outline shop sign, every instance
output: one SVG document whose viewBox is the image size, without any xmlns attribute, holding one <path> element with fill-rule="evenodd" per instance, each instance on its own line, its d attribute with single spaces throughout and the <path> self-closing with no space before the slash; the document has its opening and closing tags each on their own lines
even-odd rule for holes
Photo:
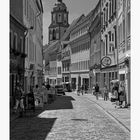
<svg viewBox="0 0 140 140">
<path fill-rule="evenodd" d="M 111 64 L 111 58 L 106 56 L 102 58 L 101 61 L 101 65 L 106 66 L 110 66 Z"/>
</svg>

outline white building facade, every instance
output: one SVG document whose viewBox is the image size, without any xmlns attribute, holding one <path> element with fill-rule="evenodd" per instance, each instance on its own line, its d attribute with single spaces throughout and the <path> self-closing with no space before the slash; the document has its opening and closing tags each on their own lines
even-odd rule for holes
<svg viewBox="0 0 140 140">
<path fill-rule="evenodd" d="M 131 27 L 130 24 L 130 15 L 131 17 L 130 11 L 131 13 L 130 6 L 130 0 L 118 0 L 117 2 L 118 7 L 117 11 L 118 11 L 117 17 L 118 21 L 118 52 L 119 70 L 119 78 L 120 82 L 123 82 L 125 86 L 126 96 L 127 105 L 128 104 L 130 104 L 130 57 L 131 59 L 130 46 L 131 35 L 130 32 Z"/>
<path fill-rule="evenodd" d="M 24 0 L 23 3 L 24 8 L 23 9 L 24 24 L 28 29 L 26 36 L 25 44 L 27 57 L 26 56 L 25 63 L 25 91 L 28 92 L 29 92 L 31 87 L 35 86 L 37 83 L 40 87 L 42 83 L 43 61 L 42 55 L 43 47 L 43 10 L 42 1 L 40 0 L 35 1 L 33 0 Z"/>
<path fill-rule="evenodd" d="M 110 81 L 113 80 L 118 79 L 118 68 L 117 66 L 118 62 L 117 45 L 117 0 L 102 0 L 101 3 L 101 10 L 102 16 L 101 21 L 102 19 L 101 36 L 101 75 L 102 89 L 106 84 L 111 91 Z"/>
<path fill-rule="evenodd" d="M 71 47 L 71 69 L 70 67 L 71 75 L 71 85 L 73 90 L 77 90 L 82 86 L 84 86 L 84 88 L 86 91 L 89 87 L 89 68 L 90 50 L 90 37 L 88 33 L 89 25 L 90 27 L 90 22 L 92 14 L 92 12 L 90 12 L 87 16 L 83 16 L 80 22 L 75 26 L 71 32 L 70 37 L 70 43 L 69 43 Z"/>
</svg>

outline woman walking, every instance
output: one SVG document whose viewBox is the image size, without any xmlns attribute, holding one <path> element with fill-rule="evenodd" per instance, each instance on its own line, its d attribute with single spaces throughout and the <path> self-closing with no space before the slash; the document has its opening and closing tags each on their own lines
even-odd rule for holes
<svg viewBox="0 0 140 140">
<path fill-rule="evenodd" d="M 108 99 L 108 90 L 107 85 L 105 85 L 104 90 L 104 100 L 107 101 Z"/>
</svg>

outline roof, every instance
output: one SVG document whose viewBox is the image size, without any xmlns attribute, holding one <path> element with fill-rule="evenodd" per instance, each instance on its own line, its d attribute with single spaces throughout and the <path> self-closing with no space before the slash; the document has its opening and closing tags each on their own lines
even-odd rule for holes
<svg viewBox="0 0 140 140">
<path fill-rule="evenodd" d="M 54 53 L 52 52 L 56 52 L 58 49 L 58 45 L 60 42 L 61 41 L 56 41 L 50 44 L 44 45 L 47 47 L 44 51 L 44 55 L 45 63 L 47 64 L 48 63 L 50 59 L 50 55 Z"/>
<path fill-rule="evenodd" d="M 76 19 L 75 18 L 67 29 L 63 36 L 62 37 L 61 41 L 67 40 L 67 39 L 69 36 L 71 32 L 71 31 L 74 27 L 81 19 L 84 15 L 82 14 L 81 16 Z"/>
</svg>

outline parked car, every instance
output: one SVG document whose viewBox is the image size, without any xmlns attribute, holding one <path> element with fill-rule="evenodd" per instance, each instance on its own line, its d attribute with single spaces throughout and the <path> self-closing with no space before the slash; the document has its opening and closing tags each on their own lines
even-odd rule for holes
<svg viewBox="0 0 140 140">
<path fill-rule="evenodd" d="M 65 95 L 65 91 L 64 90 L 63 85 L 56 85 L 55 87 L 57 95 Z"/>
</svg>

